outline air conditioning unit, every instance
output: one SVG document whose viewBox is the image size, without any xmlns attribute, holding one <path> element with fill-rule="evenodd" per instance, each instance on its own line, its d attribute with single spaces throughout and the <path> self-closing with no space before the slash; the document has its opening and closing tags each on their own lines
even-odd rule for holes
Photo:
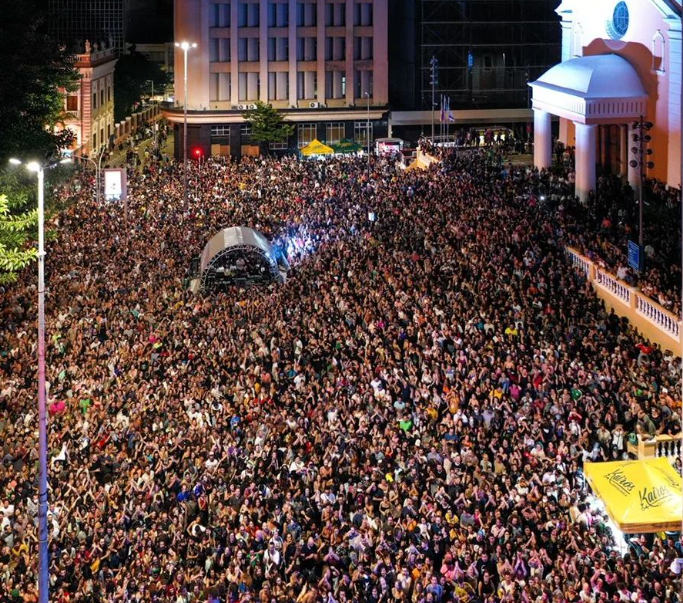
<svg viewBox="0 0 683 603">
<path fill-rule="evenodd" d="M 324 105 L 322 103 L 315 101 L 309 103 L 309 108 L 315 109 L 318 108 L 322 108 Z"/>
<path fill-rule="evenodd" d="M 239 104 L 237 107 L 237 109 L 241 111 L 244 111 L 248 110 L 249 107 L 247 105 L 243 104 Z"/>
<path fill-rule="evenodd" d="M 248 104 L 248 109 L 251 110 L 255 110 L 257 109 L 257 105 L 255 104 L 250 104 L 249 106 Z"/>
</svg>

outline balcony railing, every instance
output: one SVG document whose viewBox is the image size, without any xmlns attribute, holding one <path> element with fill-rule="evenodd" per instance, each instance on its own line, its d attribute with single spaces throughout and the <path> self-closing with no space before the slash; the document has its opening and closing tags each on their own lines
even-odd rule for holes
<svg viewBox="0 0 683 603">
<path fill-rule="evenodd" d="M 662 457 L 667 458 L 673 461 L 681 455 L 681 447 L 683 439 L 683 434 L 680 433 L 673 436 L 665 435 L 657 435 L 650 439 L 642 439 L 639 435 L 636 443 L 628 442 L 628 453 L 639 460 L 645 459 Z"/>
<path fill-rule="evenodd" d="M 681 319 L 641 292 L 635 287 L 629 285 L 572 248 L 566 247 L 567 257 L 571 264 L 587 278 L 602 295 L 605 300 L 610 302 L 618 314 L 628 317 L 631 323 L 641 331 L 648 330 L 648 337 L 666 349 L 671 349 L 679 355 L 681 339 Z"/>
</svg>

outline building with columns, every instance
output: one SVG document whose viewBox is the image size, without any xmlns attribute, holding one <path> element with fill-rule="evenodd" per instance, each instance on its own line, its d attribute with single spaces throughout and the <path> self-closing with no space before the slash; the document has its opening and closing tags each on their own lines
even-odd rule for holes
<svg viewBox="0 0 683 603">
<path fill-rule="evenodd" d="M 366 145 L 370 120 L 370 139 L 386 136 L 388 95 L 388 0 L 175 0 L 175 40 L 196 43 L 198 47 L 188 51 L 188 155 L 240 155 L 249 143 L 249 130 L 241 114 L 259 100 L 282 111 L 284 118 L 296 125 L 293 139 L 273 146 L 273 150 L 297 150 L 316 138 L 331 145 L 346 137 Z M 184 58 L 182 49 L 175 49 L 175 106 L 165 110 L 164 115 L 175 125 L 176 157 L 182 157 L 182 141 L 184 85 Z"/>
<path fill-rule="evenodd" d="M 80 76 L 77 90 L 65 92 L 65 107 L 64 127 L 70 129 L 75 135 L 73 150 L 78 154 L 95 154 L 103 145 L 107 144 L 115 129 L 114 118 L 114 69 L 117 61 L 115 48 L 113 44 L 87 42 L 76 52 L 74 65 Z"/>
<path fill-rule="evenodd" d="M 635 145 L 633 124 L 641 118 L 653 124 L 649 146 L 654 167 L 646 170 L 646 175 L 676 187 L 681 187 L 681 95 L 682 73 L 681 0 L 563 0 L 556 11 L 562 22 L 562 61 L 531 83 L 534 118 L 534 165 L 539 168 L 549 168 L 552 158 L 552 117 L 559 117 L 559 141 L 576 149 L 576 194 L 583 200 L 595 187 L 597 174 L 618 174 L 636 190 L 639 182 L 639 167 L 634 168 L 629 165 L 636 158 L 632 150 Z"/>
</svg>

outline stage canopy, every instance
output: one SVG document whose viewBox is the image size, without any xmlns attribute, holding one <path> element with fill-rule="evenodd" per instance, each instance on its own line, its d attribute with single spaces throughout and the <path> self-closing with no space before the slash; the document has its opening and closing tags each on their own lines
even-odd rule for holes
<svg viewBox="0 0 683 603">
<path fill-rule="evenodd" d="M 252 228 L 244 227 L 231 227 L 222 230 L 212 237 L 206 245 L 200 259 L 200 273 L 203 288 L 213 288 L 233 284 L 241 285 L 256 283 L 265 283 L 283 279 L 276 255 L 268 241 L 262 234 Z"/>
<path fill-rule="evenodd" d="M 664 531 L 680 531 L 683 517 L 682 479 L 667 459 L 662 457 L 644 460 L 592 463 L 584 463 L 584 472 L 593 491 L 603 502 L 611 518 L 623 533 L 648 533 Z"/>
</svg>

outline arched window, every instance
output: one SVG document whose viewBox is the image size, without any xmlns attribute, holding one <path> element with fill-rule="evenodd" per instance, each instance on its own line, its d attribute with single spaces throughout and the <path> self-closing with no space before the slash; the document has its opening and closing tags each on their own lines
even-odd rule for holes
<svg viewBox="0 0 683 603">
<path fill-rule="evenodd" d="M 665 74 L 665 69 L 664 61 L 665 59 L 665 39 L 660 30 L 657 30 L 652 39 L 652 70 L 658 74 Z"/>
<path fill-rule="evenodd" d="M 572 49 L 571 53 L 573 57 L 579 57 L 583 56 L 583 29 L 580 23 L 577 23 L 574 28 L 573 34 L 572 45 Z"/>
</svg>

